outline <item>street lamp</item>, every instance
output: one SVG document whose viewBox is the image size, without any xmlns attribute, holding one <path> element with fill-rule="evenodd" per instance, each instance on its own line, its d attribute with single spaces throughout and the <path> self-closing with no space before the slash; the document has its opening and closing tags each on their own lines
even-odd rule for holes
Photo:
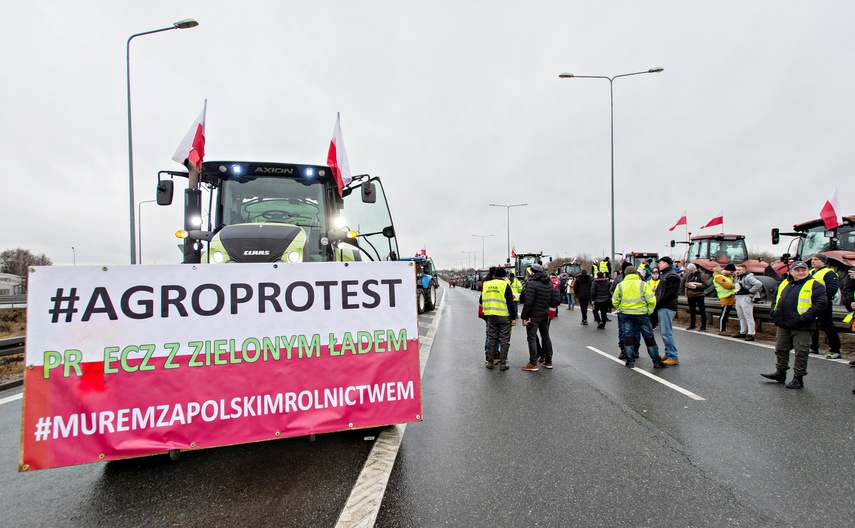
<svg viewBox="0 0 855 528">
<path fill-rule="evenodd" d="M 489 206 L 499 207 L 503 207 L 507 208 L 507 235 L 508 237 L 507 262 L 509 262 L 511 254 L 510 247 L 509 224 L 510 226 L 509 219 L 509 212 L 511 207 L 528 206 L 524 203 L 522 204 L 505 205 L 501 204 L 489 204 Z"/>
<path fill-rule="evenodd" d="M 72 246 L 71 247 L 73 254 L 73 265 L 76 266 L 76 253 L 75 248 L 76 247 Z"/>
<path fill-rule="evenodd" d="M 558 76 L 561 78 L 576 78 L 605 79 L 609 81 L 610 86 L 611 124 L 611 260 L 615 261 L 615 213 L 614 196 L 615 192 L 614 177 L 614 127 L 613 94 L 613 80 L 617 78 L 652 73 L 658 73 L 663 71 L 663 68 L 659 67 L 650 69 L 646 71 L 616 75 L 612 77 L 604 76 L 593 76 L 577 75 L 569 73 L 563 73 Z"/>
<path fill-rule="evenodd" d="M 130 246 L 130 264 L 136 264 L 136 240 L 134 210 L 134 186 L 132 124 L 131 101 L 130 62 L 130 41 L 136 37 L 177 29 L 183 29 L 192 28 L 198 26 L 198 22 L 192 19 L 184 19 L 179 21 L 174 22 L 172 26 L 155 30 L 134 34 L 129 37 L 126 44 L 126 69 L 127 91 L 127 111 L 128 133 L 129 182 Z"/>
<path fill-rule="evenodd" d="M 484 250 L 484 242 L 486 237 L 490 237 L 495 236 L 491 234 L 489 235 L 471 235 L 473 236 L 482 238 L 482 268 L 486 267 L 485 266 L 484 257 L 485 259 Z"/>
<path fill-rule="evenodd" d="M 142 264 L 142 248 L 141 219 L 141 205 L 145 203 L 149 203 L 156 202 L 156 198 L 155 199 L 142 201 L 138 203 L 138 209 L 137 218 L 138 226 L 137 235 L 138 233 L 139 251 L 138 253 L 139 257 L 139 264 Z"/>
</svg>

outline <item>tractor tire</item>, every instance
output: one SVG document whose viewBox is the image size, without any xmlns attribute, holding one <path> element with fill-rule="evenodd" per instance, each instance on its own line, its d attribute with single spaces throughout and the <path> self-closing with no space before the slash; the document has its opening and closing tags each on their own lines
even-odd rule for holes
<svg viewBox="0 0 855 528">
<path fill-rule="evenodd" d="M 425 294 L 423 288 L 417 288 L 417 314 L 421 314 L 425 312 Z"/>
<path fill-rule="evenodd" d="M 436 289 L 435 285 L 431 284 L 428 289 L 427 294 L 425 301 L 425 310 L 428 311 L 434 310 L 436 306 Z"/>
</svg>

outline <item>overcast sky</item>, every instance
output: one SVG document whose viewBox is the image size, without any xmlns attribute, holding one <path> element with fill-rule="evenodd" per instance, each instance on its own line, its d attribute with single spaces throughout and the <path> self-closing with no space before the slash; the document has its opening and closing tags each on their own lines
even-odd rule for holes
<svg viewBox="0 0 855 528">
<path fill-rule="evenodd" d="M 487 266 L 505 259 L 509 240 L 518 252 L 544 251 L 557 257 L 585 252 L 597 257 L 610 253 L 610 140 L 609 81 L 601 79 L 559 79 L 559 73 L 611 76 L 662 67 L 665 71 L 614 80 L 614 163 L 617 249 L 668 252 L 671 238 L 685 239 L 685 228 L 669 233 L 670 223 L 686 208 L 691 232 L 723 209 L 725 231 L 746 234 L 749 247 L 783 252 L 770 244 L 770 229 L 814 219 L 836 186 L 843 214 L 855 214 L 853 168 L 855 5 L 852 1 L 531 1 L 157 1 L 135 2 L 49 0 L 37 2 L 4 2 L 0 24 L 2 194 L 0 251 L 20 247 L 49 256 L 57 265 L 130 263 L 125 42 L 131 34 L 167 27 L 179 19 L 195 18 L 200 26 L 134 38 L 130 46 L 136 202 L 153 199 L 158 169 L 181 170 L 170 156 L 208 99 L 206 160 L 252 160 L 323 164 L 338 111 L 352 171 L 382 177 L 404 255 L 425 247 L 440 268 L 465 266 L 471 250 L 479 267 L 483 240 Z M 173 207 L 141 204 L 142 263 L 171 264 L 182 260 L 173 233 L 182 226 L 180 186 Z M 510 234 L 507 208 L 488 207 L 490 203 L 529 205 L 510 209 Z"/>
</svg>

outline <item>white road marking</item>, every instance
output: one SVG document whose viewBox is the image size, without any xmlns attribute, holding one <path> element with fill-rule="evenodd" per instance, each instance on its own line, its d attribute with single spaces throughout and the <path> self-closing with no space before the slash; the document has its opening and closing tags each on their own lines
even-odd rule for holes
<svg viewBox="0 0 855 528">
<path fill-rule="evenodd" d="M 753 341 L 747 342 L 738 340 L 729 336 L 720 336 L 715 333 L 708 333 L 689 331 L 683 328 L 674 327 L 675 330 L 680 330 L 695 334 L 698 334 L 721 339 L 740 342 L 747 345 L 774 350 L 775 348 L 774 344 L 769 344 L 758 341 Z M 848 365 L 849 363 L 849 358 L 834 359 L 826 358 L 824 353 L 812 354 L 808 354 L 812 359 L 816 359 Z M 795 356 L 795 351 L 791 349 L 790 354 Z"/>
<path fill-rule="evenodd" d="M 399 424 L 384 429 L 378 437 L 369 455 L 345 505 L 340 514 L 335 528 L 369 528 L 374 526 L 397 455 L 407 424 Z M 437 329 L 446 296 L 443 295 L 426 336 L 419 336 L 420 367 L 422 377 L 426 365 Z"/>
<path fill-rule="evenodd" d="M 679 386 L 661 378 L 641 369 L 633 367 L 632 371 L 639 373 L 693 399 L 700 401 L 705 401 L 705 398 L 698 395 Z M 587 346 L 587 348 L 605 357 L 624 366 L 624 362 L 616 357 L 591 346 Z"/>
<path fill-rule="evenodd" d="M 22 399 L 22 393 L 18 393 L 18 394 L 0 399 L 0 405 L 1 405 L 12 402 L 17 400 Z"/>
</svg>

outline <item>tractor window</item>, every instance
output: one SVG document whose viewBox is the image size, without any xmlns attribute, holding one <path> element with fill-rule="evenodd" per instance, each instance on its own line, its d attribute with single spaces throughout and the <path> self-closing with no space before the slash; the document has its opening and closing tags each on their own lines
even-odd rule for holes
<svg viewBox="0 0 855 528">
<path fill-rule="evenodd" d="M 805 233 L 806 237 L 802 241 L 800 254 L 802 258 L 807 258 L 812 255 L 828 249 L 830 247 L 829 240 L 825 235 L 824 227 L 816 230 L 810 230 Z"/>
<path fill-rule="evenodd" d="M 319 228 L 325 231 L 325 222 L 323 186 L 319 181 L 307 184 L 304 180 L 276 177 L 261 177 L 245 180 L 229 180 L 224 182 L 223 195 L 223 214 L 222 223 L 226 225 L 245 223 L 283 223 L 309 228 Z"/>
<path fill-rule="evenodd" d="M 720 240 L 710 239 L 710 252 L 711 258 L 719 264 L 724 265 L 730 263 L 740 263 L 747 260 L 747 252 L 745 248 L 744 240 Z"/>
</svg>

